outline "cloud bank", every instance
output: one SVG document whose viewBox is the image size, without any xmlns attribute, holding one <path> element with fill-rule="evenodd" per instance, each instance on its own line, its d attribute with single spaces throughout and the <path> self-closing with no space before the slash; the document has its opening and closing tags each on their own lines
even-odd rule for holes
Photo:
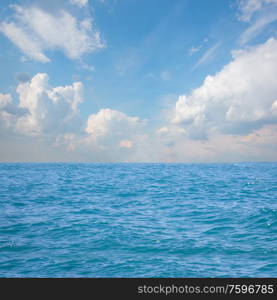
<svg viewBox="0 0 277 300">
<path fill-rule="evenodd" d="M 271 38 L 263 44 L 234 51 L 232 61 L 224 66 L 217 74 L 207 76 L 200 87 L 196 88 L 189 94 L 180 95 L 174 106 L 168 109 L 168 118 L 163 118 L 158 127 L 149 120 L 144 120 L 134 115 L 129 116 L 123 112 L 107 108 L 91 113 L 86 120 L 82 119 L 80 113 L 83 101 L 83 83 L 77 82 L 63 86 L 50 86 L 48 74 L 40 73 L 20 81 L 16 89 L 18 100 L 13 98 L 11 94 L 0 94 L 0 129 L 1 141 L 0 154 L 1 160 L 10 161 L 20 160 L 27 161 L 93 161 L 174 162 L 178 161 L 189 162 L 240 161 L 251 160 L 255 161 L 276 160 L 277 138 L 277 84 L 276 80 L 277 60 L 277 39 Z"/>
<path fill-rule="evenodd" d="M 2 143 L 13 142 L 16 144 L 23 136 L 25 141 L 36 144 L 39 140 L 39 147 L 53 148 L 57 147 L 57 151 L 75 151 L 81 153 L 83 159 L 88 160 L 99 160 L 104 159 L 110 161 L 114 159 L 126 159 L 126 155 L 133 154 L 137 150 L 137 145 L 141 144 L 143 138 L 146 121 L 109 108 L 101 109 L 96 113 L 90 115 L 86 121 L 81 119 L 80 114 L 80 105 L 83 101 L 83 84 L 75 81 L 72 85 L 52 87 L 49 83 L 49 78 L 47 74 L 43 73 L 38 73 L 28 81 L 24 81 L 19 83 L 16 89 L 19 102 L 15 103 L 10 94 L 0 94 L 0 132 Z"/>
</svg>

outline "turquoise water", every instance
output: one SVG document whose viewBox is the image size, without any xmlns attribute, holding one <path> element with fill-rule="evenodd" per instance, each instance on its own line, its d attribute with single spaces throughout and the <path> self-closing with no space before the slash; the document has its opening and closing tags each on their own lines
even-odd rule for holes
<svg viewBox="0 0 277 300">
<path fill-rule="evenodd" d="M 45 164 L 19 164 L 0 164 L 0 277 L 277 277 L 277 163 L 205 164 L 65 164 L 61 163 Z"/>
</svg>

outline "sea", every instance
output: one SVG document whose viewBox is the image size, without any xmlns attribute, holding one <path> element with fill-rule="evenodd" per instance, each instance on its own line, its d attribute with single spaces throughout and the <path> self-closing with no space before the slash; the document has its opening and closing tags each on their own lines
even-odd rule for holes
<svg viewBox="0 0 277 300">
<path fill-rule="evenodd" d="M 213 164 L 149 163 L 0 163 L 0 277 L 125 277 L 277 277 L 277 163 L 217 163 Z"/>
</svg>

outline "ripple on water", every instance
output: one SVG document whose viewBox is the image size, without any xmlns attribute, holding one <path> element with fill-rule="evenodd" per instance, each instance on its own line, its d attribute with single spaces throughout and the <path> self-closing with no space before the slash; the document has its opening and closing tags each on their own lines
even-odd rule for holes
<svg viewBox="0 0 277 300">
<path fill-rule="evenodd" d="M 277 217 L 276 189 L 277 185 L 277 163 L 208 164 L 58 164 L 0 164 L 0 277 L 229 277 L 277 277 L 277 249 L 276 245 Z"/>
</svg>

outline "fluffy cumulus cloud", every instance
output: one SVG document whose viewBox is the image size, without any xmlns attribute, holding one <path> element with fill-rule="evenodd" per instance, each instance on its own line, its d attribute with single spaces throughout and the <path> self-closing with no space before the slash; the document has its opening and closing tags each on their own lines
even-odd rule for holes
<svg viewBox="0 0 277 300">
<path fill-rule="evenodd" d="M 95 51 L 104 47 L 104 44 L 100 37 L 100 33 L 95 28 L 92 18 L 84 18 L 80 20 L 63 9 L 59 9 L 55 14 L 35 6 L 25 7 L 17 5 L 12 5 L 14 12 L 11 20 L 0 22 L 0 31 L 16 45 L 25 55 L 34 60 L 42 62 L 50 62 L 50 58 L 44 53 L 48 50 L 61 50 L 69 59 L 78 59 L 83 55 Z M 80 3 L 86 3 L 86 1 L 77 1 Z"/>
<path fill-rule="evenodd" d="M 39 135 L 43 133 L 60 132 L 68 130 L 73 130 L 72 125 L 74 120 L 78 114 L 78 106 L 82 101 L 82 82 L 76 82 L 69 86 L 51 88 L 48 83 L 49 78 L 48 78 L 47 74 L 39 73 L 32 78 L 29 82 L 20 83 L 17 88 L 17 92 L 19 96 L 19 107 L 27 110 L 26 114 L 18 118 L 16 126 L 17 126 L 17 130 L 30 135 Z"/>
<path fill-rule="evenodd" d="M 68 150 L 77 153 L 81 153 L 82 161 L 91 161 L 112 162 L 125 161 L 123 162 L 136 161 L 149 161 L 149 148 L 151 143 L 149 143 L 149 136 L 145 133 L 146 127 L 146 121 L 142 120 L 137 117 L 129 116 L 119 111 L 113 110 L 107 108 L 99 110 L 97 113 L 90 115 L 82 133 L 76 134 L 69 133 L 58 135 L 56 139 L 56 145 L 64 147 Z"/>
<path fill-rule="evenodd" d="M 97 114 L 93 114 L 89 116 L 87 123 L 86 131 L 89 135 L 90 139 L 103 148 L 110 147 L 116 147 L 129 149 L 133 147 L 139 139 L 139 137 L 142 133 L 142 132 L 147 122 L 136 117 L 129 116 L 121 112 L 115 110 L 107 109 L 101 109 Z"/>
<path fill-rule="evenodd" d="M 193 138 L 206 138 L 210 133 L 216 133 L 247 134 L 267 124 L 276 123 L 276 106 L 277 86 L 276 81 L 277 59 L 277 40 L 272 38 L 264 44 L 246 50 L 236 51 L 233 54 L 233 60 L 228 64 L 222 68 L 222 70 L 213 76 L 207 76 L 203 84 L 189 95 L 181 95 L 176 103 L 171 122 L 176 125 L 185 129 L 188 135 Z"/>
<path fill-rule="evenodd" d="M 142 120 L 137 117 L 129 116 L 119 111 L 109 109 L 105 108 L 100 110 L 96 113 L 89 116 L 83 131 L 78 134 L 67 133 L 58 135 L 55 142 L 55 146 L 66 148 L 67 150 L 81 155 L 83 161 L 91 161 L 112 162 L 125 161 L 123 162 L 134 161 L 149 161 L 149 149 L 150 145 L 149 140 L 149 136 L 144 132 L 147 130 L 146 125 L 146 121 Z"/>
<path fill-rule="evenodd" d="M 9 129 L 17 133 L 29 136 L 54 135 L 66 132 L 75 132 L 79 125 L 79 111 L 78 106 L 82 101 L 82 91 L 83 87 L 81 82 L 76 82 L 69 86 L 51 87 L 48 82 L 49 79 L 46 73 L 37 73 L 30 81 L 18 83 L 17 91 L 19 99 L 19 104 L 13 103 L 12 98 L 10 94 L 0 94 L 0 119 L 2 128 Z"/>
<path fill-rule="evenodd" d="M 0 93 L 0 134 L 1 140 L 0 161 L 87 161 L 118 162 L 122 161 L 145 162 L 176 162 L 251 161 L 276 161 L 277 137 L 277 86 L 276 81 L 277 59 L 277 40 L 272 38 L 263 44 L 233 52 L 233 59 L 216 74 L 207 76 L 202 85 L 187 95 L 180 95 L 175 105 L 171 105 L 167 120 L 163 119 L 159 122 L 160 126 L 113 109 L 104 108 L 89 115 L 88 119 L 82 119 L 79 111 L 83 98 L 83 86 L 81 82 L 76 82 L 63 86 L 51 86 L 47 74 L 39 73 L 31 78 L 25 75 L 16 88 L 17 95 Z"/>
<path fill-rule="evenodd" d="M 106 135 L 111 133 L 114 135 L 120 136 L 124 134 L 126 130 L 128 130 L 130 126 L 132 127 L 136 127 L 140 120 L 136 117 L 130 117 L 125 114 L 121 112 L 109 109 L 102 109 L 96 114 L 91 114 L 88 120 L 86 131 L 93 136 L 96 137 L 106 136 Z"/>
<path fill-rule="evenodd" d="M 53 87 L 49 84 L 49 78 L 47 74 L 43 73 L 38 73 L 29 80 L 20 82 L 16 89 L 18 96 L 18 103 L 14 102 L 10 94 L 0 94 L 0 132 L 2 139 L 5 134 L 5 146 L 13 141 L 18 144 L 18 137 L 24 137 L 23 140 L 28 141 L 24 147 L 21 145 L 23 152 L 25 146 L 31 154 L 30 148 L 27 144 L 34 144 L 37 149 L 45 147 L 51 152 L 56 147 L 58 154 L 65 150 L 65 158 L 67 152 L 76 153 L 69 159 L 75 159 L 80 155 L 83 160 L 102 161 L 111 161 L 131 159 L 134 155 L 138 157 L 142 155 L 142 145 L 146 145 L 144 132 L 146 121 L 142 120 L 137 117 L 129 116 L 119 111 L 108 109 L 101 109 L 96 113 L 90 115 L 87 121 L 82 121 L 79 112 L 79 107 L 83 100 L 83 86 L 81 82 L 74 82 L 72 85 Z M 0 151 L 1 155 L 6 156 L 6 151 L 4 154 Z"/>
</svg>

